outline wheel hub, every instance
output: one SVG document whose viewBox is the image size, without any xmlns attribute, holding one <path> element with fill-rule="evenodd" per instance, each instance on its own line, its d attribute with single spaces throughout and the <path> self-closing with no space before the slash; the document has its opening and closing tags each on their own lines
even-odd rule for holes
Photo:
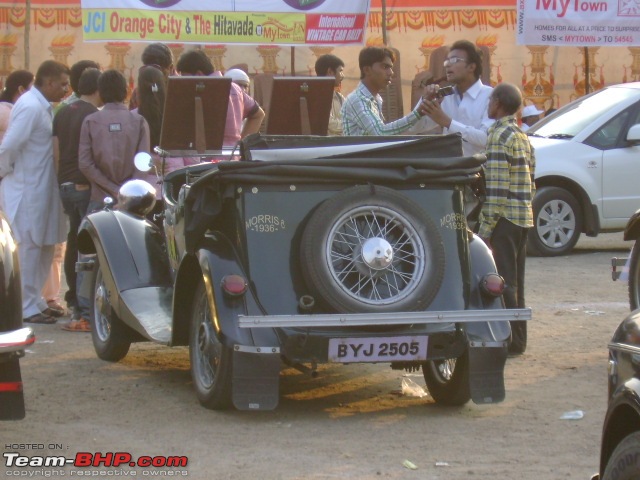
<svg viewBox="0 0 640 480">
<path fill-rule="evenodd" d="M 389 242 L 382 238 L 374 237 L 365 241 L 362 247 L 362 258 L 365 264 L 370 268 L 376 270 L 382 270 L 387 268 L 393 263 L 393 250 Z"/>
</svg>

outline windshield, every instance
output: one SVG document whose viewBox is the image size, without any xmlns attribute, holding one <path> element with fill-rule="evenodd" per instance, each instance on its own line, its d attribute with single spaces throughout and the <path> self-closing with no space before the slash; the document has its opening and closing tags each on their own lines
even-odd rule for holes
<svg viewBox="0 0 640 480">
<path fill-rule="evenodd" d="M 527 132 L 532 135 L 554 138 L 571 138 L 576 135 L 584 128 L 605 112 L 617 104 L 629 98 L 640 97 L 640 90 L 628 88 L 606 88 L 576 100 L 555 112 L 550 116 L 540 121 Z"/>
</svg>

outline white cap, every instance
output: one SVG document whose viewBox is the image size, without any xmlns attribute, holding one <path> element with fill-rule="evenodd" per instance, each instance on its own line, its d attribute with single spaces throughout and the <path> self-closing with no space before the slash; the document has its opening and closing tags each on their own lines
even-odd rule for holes
<svg viewBox="0 0 640 480">
<path fill-rule="evenodd" d="M 233 68 L 225 72 L 224 77 L 230 78 L 236 83 L 246 86 L 250 85 L 250 78 L 243 70 Z"/>
<path fill-rule="evenodd" d="M 538 110 L 534 105 L 528 105 L 522 110 L 522 114 L 521 117 L 524 118 L 531 116 L 534 116 L 542 114 L 543 112 L 542 110 Z"/>
</svg>

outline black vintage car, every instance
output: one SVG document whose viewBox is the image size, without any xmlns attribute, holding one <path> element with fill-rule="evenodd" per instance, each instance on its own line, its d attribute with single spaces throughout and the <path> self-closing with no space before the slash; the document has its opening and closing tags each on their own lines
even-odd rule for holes
<svg viewBox="0 0 640 480">
<path fill-rule="evenodd" d="M 629 257 L 620 258 L 616 257 L 612 258 L 611 262 L 612 266 L 612 276 L 614 281 L 620 278 L 624 271 L 628 284 L 628 292 L 631 311 L 640 308 L 640 212 L 638 209 L 630 218 L 625 228 L 623 237 L 625 241 L 633 240 L 634 244 L 630 253 Z"/>
<path fill-rule="evenodd" d="M 608 386 L 608 407 L 603 426 L 599 474 L 594 475 L 591 480 L 634 480 L 640 478 L 640 310 L 634 310 L 617 328 L 609 345 Z"/>
<path fill-rule="evenodd" d="M 22 381 L 19 360 L 24 355 L 26 347 L 34 343 L 35 336 L 31 328 L 23 327 L 22 318 L 22 307 L 20 273 L 17 246 L 9 224 L 2 211 L 0 211 L 0 378 L 0 420 L 17 420 L 25 417 L 25 408 Z"/>
<path fill-rule="evenodd" d="M 93 297 L 92 338 L 99 358 L 116 362 L 126 355 L 132 342 L 148 340 L 170 346 L 189 345 L 193 381 L 198 399 L 207 408 L 272 409 L 278 405 L 279 375 L 283 365 L 314 373 L 319 363 L 387 362 L 395 369 L 422 369 L 427 387 L 436 402 L 449 405 L 499 402 L 505 397 L 503 374 L 510 334 L 509 320 L 529 320 L 530 309 L 505 310 L 501 296 L 505 281 L 497 274 L 490 249 L 467 228 L 464 193 L 481 169 L 483 156 L 463 157 L 460 136 L 339 138 L 255 135 L 241 143 L 241 160 L 202 164 L 169 173 L 163 183 L 164 210 L 162 230 L 144 216 L 153 202 L 153 188 L 138 179 L 122 186 L 117 209 L 101 211 L 88 216 L 79 233 L 80 252 L 95 257 L 81 265 Z"/>
</svg>

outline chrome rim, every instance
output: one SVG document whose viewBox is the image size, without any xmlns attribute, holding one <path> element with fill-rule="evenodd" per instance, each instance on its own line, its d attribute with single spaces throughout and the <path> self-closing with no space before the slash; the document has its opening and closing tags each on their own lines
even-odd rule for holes
<svg viewBox="0 0 640 480">
<path fill-rule="evenodd" d="M 569 244 L 571 240 L 576 233 L 576 220 L 575 213 L 569 204 L 561 200 L 553 200 L 546 203 L 541 209 L 538 215 L 536 228 L 539 237 L 544 245 L 550 248 L 560 248 Z"/>
<path fill-rule="evenodd" d="M 417 287 L 425 274 L 426 266 L 429 262 L 428 255 L 418 233 L 406 219 L 392 210 L 382 207 L 362 206 L 347 212 L 336 221 L 329 233 L 326 249 L 326 257 L 331 276 L 344 293 L 361 302 L 373 305 L 384 305 L 398 302 L 412 293 Z"/>
<path fill-rule="evenodd" d="M 94 308 L 95 328 L 95 332 L 101 342 L 105 342 L 109 340 L 111 334 L 110 307 L 107 290 L 104 282 L 101 270 L 99 270 L 97 274 L 93 310 Z"/>
<path fill-rule="evenodd" d="M 437 375 L 441 382 L 446 383 L 452 379 L 455 368 L 456 362 L 456 358 L 439 361 L 435 361 L 434 364 L 435 371 Z"/>
<path fill-rule="evenodd" d="M 220 361 L 222 351 L 222 347 L 215 333 L 211 319 L 207 303 L 205 298 L 203 298 L 198 309 L 198 319 L 193 346 L 194 350 L 194 368 L 197 380 L 204 390 L 212 388 L 215 382 L 216 374 Z"/>
</svg>

